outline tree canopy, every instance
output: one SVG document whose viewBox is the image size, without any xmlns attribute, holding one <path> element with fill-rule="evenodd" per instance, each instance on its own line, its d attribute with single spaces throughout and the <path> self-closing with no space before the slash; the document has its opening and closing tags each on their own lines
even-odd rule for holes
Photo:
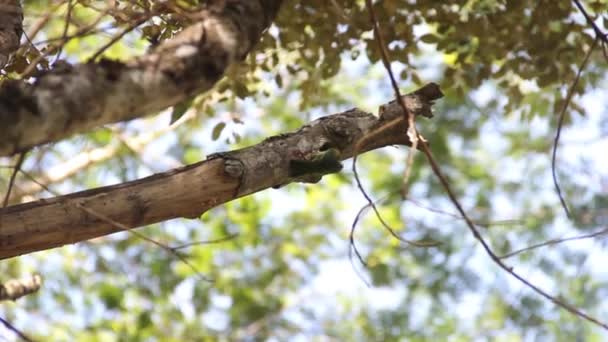
<svg viewBox="0 0 608 342">
<path fill-rule="evenodd" d="M 0 315 L 8 324 L 0 333 L 11 339 L 20 331 L 33 340 L 358 340 L 504 340 L 605 340 L 607 282 L 604 233 L 608 232 L 608 123 L 607 119 L 608 1 L 396 0 L 320 0 L 22 1 L 0 0 L 0 135 L 0 194 L 7 194 L 0 216 L 0 259 L 0 297 L 20 300 L 0 302 Z M 449 197 L 426 152 L 430 154 L 479 234 L 505 269 L 489 256 Z M 412 145 L 408 113 L 417 112 L 416 128 L 425 141 L 415 149 L 387 145 Z M 388 63 L 405 98 L 407 113 L 403 113 L 384 64 Z M 545 298 L 508 272 L 514 272 L 552 298 Z M 28 249 L 11 250 L 18 239 L 27 241 Z M 375 203 L 377 214 L 369 207 L 366 195 Z M 380 32 L 373 31 L 372 12 Z M 354 174 L 352 156 L 357 155 Z"/>
</svg>

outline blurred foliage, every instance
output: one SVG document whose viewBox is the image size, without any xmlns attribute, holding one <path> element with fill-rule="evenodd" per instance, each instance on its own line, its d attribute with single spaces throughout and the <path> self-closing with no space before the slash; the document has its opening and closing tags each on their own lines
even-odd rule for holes
<svg viewBox="0 0 608 342">
<path fill-rule="evenodd" d="M 0 262 L 2 279 L 38 271 L 45 281 L 40 293 L 13 303 L 2 303 L 0 314 L 39 340 L 132 341 L 334 340 L 339 341 L 606 340 L 606 334 L 538 297 L 495 268 L 455 213 L 421 154 L 416 154 L 409 201 L 401 201 L 398 195 L 404 169 L 405 149 L 388 148 L 361 156 L 358 167 L 365 187 L 375 198 L 388 197 L 379 208 L 385 219 L 407 239 L 430 239 L 443 243 L 435 248 L 415 248 L 398 244 L 369 213 L 356 230 L 356 241 L 369 267 L 348 259 L 348 232 L 364 201 L 355 188 L 350 166 L 315 185 L 294 184 L 250 196 L 214 209 L 197 220 L 177 220 L 140 229 L 143 234 L 170 246 L 212 240 L 238 233 L 236 238 L 217 244 L 199 244 L 183 250 L 189 261 L 212 283 L 202 281 L 193 270 L 169 253 L 126 233 Z M 593 232 L 608 225 L 608 173 L 594 141 L 606 144 L 606 101 L 600 101 L 608 84 L 605 61 L 598 49 L 580 82 L 564 136 L 584 131 L 585 142 L 560 147 L 560 177 L 576 218 L 574 223 L 566 221 L 552 188 L 549 157 L 557 111 L 594 36 L 570 1 L 513 1 L 491 0 L 429 1 L 384 0 L 374 4 L 400 84 L 407 92 L 428 81 L 439 82 L 447 96 L 437 103 L 433 120 L 419 120 L 421 130 L 464 205 L 500 255 L 551 238 Z M 106 159 L 88 164 L 66 178 L 47 184 L 49 190 L 23 197 L 27 200 L 130 180 L 204 159 L 208 153 L 251 145 L 268 136 L 292 130 L 317 117 L 357 106 L 372 111 L 392 97 L 363 0 L 287 0 L 274 25 L 244 62 L 231 68 L 215 89 L 155 117 L 114 125 L 31 152 L 23 166 L 28 175 L 41 180 L 48 170 L 86 152 L 115 148 Z M 85 62 L 116 35 L 144 16 L 152 17 L 106 50 L 103 57 L 126 60 L 171 37 L 190 22 L 184 12 L 198 5 L 198 1 L 25 1 L 26 31 L 41 27 L 8 66 L 5 77 L 18 78 L 29 68 L 45 70 L 61 59 L 70 63 Z M 608 318 L 606 303 L 605 241 L 601 239 L 562 243 L 506 259 L 529 280 L 594 315 Z M 607 0 L 585 1 L 593 16 L 607 13 Z M 0 188 L 4 193 L 11 168 L 0 168 Z M 15 190 L 29 178 L 20 173 Z"/>
</svg>

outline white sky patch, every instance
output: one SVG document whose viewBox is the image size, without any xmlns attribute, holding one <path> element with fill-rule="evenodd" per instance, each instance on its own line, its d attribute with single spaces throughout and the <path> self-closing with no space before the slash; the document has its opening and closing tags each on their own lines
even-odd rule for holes
<svg viewBox="0 0 608 342">
<path fill-rule="evenodd" d="M 175 288 L 170 296 L 169 301 L 178 308 L 184 317 L 188 320 L 192 320 L 195 316 L 195 311 L 194 306 L 192 303 L 195 283 L 190 279 L 186 279 L 177 286 Z"/>
</svg>

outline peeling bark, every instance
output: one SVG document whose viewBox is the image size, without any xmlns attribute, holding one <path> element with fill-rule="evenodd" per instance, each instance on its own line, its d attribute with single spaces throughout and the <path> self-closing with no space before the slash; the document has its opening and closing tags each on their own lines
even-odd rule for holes
<svg viewBox="0 0 608 342">
<path fill-rule="evenodd" d="M 121 229 L 84 211 L 83 207 L 111 220 L 132 228 L 180 217 L 196 218 L 209 209 L 237 198 L 272 187 L 278 187 L 291 182 L 316 182 L 325 174 L 338 171 L 334 169 L 316 169 L 304 174 L 293 172 L 294 162 L 308 163 L 325 150 L 335 150 L 340 161 L 352 157 L 358 147 L 363 152 L 391 145 L 410 145 L 406 133 L 407 125 L 402 111 L 397 103 L 393 102 L 381 107 L 381 117 L 356 109 L 318 119 L 294 132 L 271 137 L 256 145 L 243 149 L 212 155 L 205 161 L 131 182 L 8 207 L 0 210 L 0 260 L 32 252 L 61 246 L 114 233 Z M 409 112 L 430 117 L 433 101 L 443 96 L 437 85 L 430 84 L 404 97 Z"/>
<path fill-rule="evenodd" d="M 5 81 L 0 88 L 0 155 L 10 155 L 44 143 L 56 141 L 105 124 L 128 120 L 158 111 L 178 103 L 191 96 L 209 90 L 222 76 L 229 65 L 243 59 L 253 47 L 274 18 L 283 0 L 215 0 L 198 14 L 199 21 L 183 30 L 176 37 L 161 44 L 150 53 L 125 63 L 107 60 L 98 62 L 65 67 L 44 73 L 32 85 L 22 81 Z"/>
</svg>

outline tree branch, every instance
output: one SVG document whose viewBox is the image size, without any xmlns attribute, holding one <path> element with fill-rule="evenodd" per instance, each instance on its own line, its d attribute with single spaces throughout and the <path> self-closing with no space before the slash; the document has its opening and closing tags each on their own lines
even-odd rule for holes
<svg viewBox="0 0 608 342">
<path fill-rule="evenodd" d="M 105 124 L 128 120 L 164 109 L 192 96 L 208 90 L 221 78 L 229 65 L 241 60 L 247 55 L 273 20 L 283 0 L 214 0 L 196 15 L 199 20 L 182 31 L 175 37 L 162 43 L 150 53 L 125 63 L 103 59 L 97 63 L 82 64 L 50 71 L 43 74 L 32 84 L 22 81 L 5 81 L 0 88 L 0 155 L 11 155 L 37 145 L 59 140 Z"/>
<path fill-rule="evenodd" d="M 272 187 L 278 187 L 293 182 L 318 182 L 324 174 L 340 171 L 339 161 L 352 157 L 354 151 L 364 152 L 390 145 L 410 145 L 406 134 L 407 124 L 403 119 L 403 112 L 397 103 L 393 102 L 383 106 L 382 116 L 378 117 L 358 109 L 354 109 L 318 119 L 294 132 L 271 137 L 256 145 L 242 149 L 209 156 L 207 160 L 131 182 L 89 190 L 68 195 L 8 207 L 0 210 L 0 260 L 32 252 L 61 246 L 102 236 L 123 230 L 80 209 L 82 205 L 129 228 L 138 227 L 178 217 L 196 218 L 209 209 L 237 198 Z M 437 84 L 430 84 L 406 96 L 405 102 L 409 111 L 428 115 L 434 100 L 442 96 Z M 402 122 L 387 129 L 385 124 L 400 118 Z M 383 134 L 370 134 L 381 128 Z"/>
</svg>

